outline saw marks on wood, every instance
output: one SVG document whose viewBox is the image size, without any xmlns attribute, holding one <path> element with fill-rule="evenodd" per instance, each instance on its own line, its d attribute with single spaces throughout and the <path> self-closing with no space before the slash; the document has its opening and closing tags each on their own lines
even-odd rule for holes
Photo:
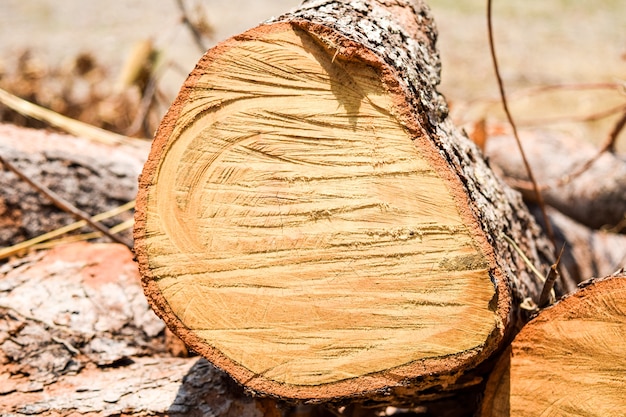
<svg viewBox="0 0 626 417">
<path fill-rule="evenodd" d="M 624 415 L 626 408 L 626 353 L 626 276 L 598 282 L 582 290 L 577 294 L 562 301 L 554 307 L 544 311 L 523 329 L 512 344 L 512 354 L 502 359 L 489 381 L 483 415 L 496 417 L 509 416 L 578 416 L 593 417 Z"/>
<path fill-rule="evenodd" d="M 495 291 L 488 272 L 488 265 L 463 220 L 446 184 L 424 158 L 393 113 L 393 106 L 376 70 L 358 61 L 349 61 L 321 46 L 300 29 L 269 32 L 259 39 L 240 39 L 227 45 L 202 71 L 179 115 L 148 194 L 145 237 L 149 253 L 149 265 L 160 291 L 176 316 L 192 332 L 234 362 L 263 377 L 286 384 L 315 385 L 339 381 L 386 370 L 423 359 L 443 357 L 481 348 L 494 330 L 497 320 L 492 301 Z"/>
</svg>

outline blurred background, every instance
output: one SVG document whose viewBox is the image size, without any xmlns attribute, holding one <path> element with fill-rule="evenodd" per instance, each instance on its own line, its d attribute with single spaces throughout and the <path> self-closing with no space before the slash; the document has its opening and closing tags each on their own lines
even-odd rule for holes
<svg viewBox="0 0 626 417">
<path fill-rule="evenodd" d="M 299 5 L 299 0 L 92 0 L 1 0 L 0 5 L 0 87 L 18 96 L 74 118 L 129 136 L 150 137 L 185 79 L 206 48 Z M 514 115 L 522 127 L 550 126 L 593 141 L 601 141 L 625 106 L 624 83 L 626 79 L 626 2 L 622 0 L 575 1 L 571 0 L 546 0 L 504 1 L 494 1 L 493 12 L 496 46 L 502 72 Z M 455 121 L 469 130 L 479 121 L 500 122 L 502 118 L 487 40 L 485 0 L 429 0 L 440 33 L 439 44 L 443 68 L 441 89 L 451 105 Z M 0 121 L 42 128 L 42 123 L 25 118 L 0 105 Z"/>
</svg>

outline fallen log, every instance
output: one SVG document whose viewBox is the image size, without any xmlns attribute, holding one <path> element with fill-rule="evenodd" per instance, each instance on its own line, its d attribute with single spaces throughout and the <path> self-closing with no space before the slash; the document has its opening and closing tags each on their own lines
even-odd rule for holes
<svg viewBox="0 0 626 417">
<path fill-rule="evenodd" d="M 126 415 L 143 416 L 166 415 L 173 417 L 212 415 L 219 417 L 277 415 L 275 404 L 247 396 L 228 376 L 203 360 L 172 357 L 167 353 L 163 337 L 163 323 L 151 311 L 143 295 L 137 269 L 129 250 L 122 245 L 77 243 L 62 246 L 12 261 L 0 267 L 0 416 L 34 416 L 84 415 L 95 416 Z"/>
<path fill-rule="evenodd" d="M 148 148 L 138 141 L 138 146 L 116 145 L 103 144 L 72 136 L 4 124 L 0 124 L 0 156 L 17 167 L 31 179 L 48 188 L 83 211 L 93 216 L 122 205 L 135 198 L 137 187 L 136 181 L 148 152 Z M 0 164 L 0 248 L 33 238 L 77 221 L 71 215 L 54 206 L 52 202 L 35 190 L 28 184 Z M 124 213 L 103 222 L 109 227 L 132 218 L 131 213 Z"/>
<path fill-rule="evenodd" d="M 154 310 L 182 340 L 253 392 L 288 399 L 329 402 L 349 398 L 416 402 L 416 395 L 431 389 L 433 398 L 482 381 L 467 374 L 496 351 L 525 322 L 520 303 L 537 298 L 543 284 L 531 271 L 530 263 L 544 273 L 552 261 L 552 250 L 519 197 L 494 176 L 476 147 L 450 123 L 444 98 L 435 90 L 439 80 L 439 61 L 435 45 L 436 33 L 430 12 L 424 2 L 305 1 L 298 9 L 223 42 L 207 52 L 190 75 L 159 128 L 140 181 L 135 227 L 136 252 L 146 294 Z"/>
<path fill-rule="evenodd" d="M 595 229 L 605 228 L 610 229 L 615 228 L 617 232 L 626 233 L 626 174 L 626 156 L 606 152 L 579 175 L 575 175 L 597 154 L 598 150 L 591 144 L 556 132 L 534 131 L 523 131 L 521 135 L 530 165 L 539 184 L 543 188 L 542 195 L 547 204 L 580 223 Z M 489 138 L 486 143 L 486 154 L 494 167 L 509 184 L 520 191 L 528 202 L 535 202 L 534 191 L 529 187 L 527 173 L 520 156 L 514 138 L 509 135 L 497 135 Z"/>
<path fill-rule="evenodd" d="M 626 405 L 624 386 L 626 382 L 626 309 L 626 275 L 623 271 L 611 277 L 586 281 L 577 292 L 563 299 L 555 305 L 540 312 L 517 336 L 510 347 L 500 359 L 488 382 L 482 409 L 481 417 L 536 416 L 542 415 L 559 416 L 612 416 L 623 415 Z"/>
</svg>

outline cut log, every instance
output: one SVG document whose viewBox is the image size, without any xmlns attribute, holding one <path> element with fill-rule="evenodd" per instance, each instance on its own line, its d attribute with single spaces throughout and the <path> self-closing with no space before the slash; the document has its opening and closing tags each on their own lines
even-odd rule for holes
<svg viewBox="0 0 626 417">
<path fill-rule="evenodd" d="M 622 273 L 605 279 L 591 280 L 583 284 L 577 292 L 538 314 L 517 336 L 509 349 L 499 361 L 488 382 L 481 415 L 485 417 L 532 416 L 623 416 L 626 409 L 626 398 L 624 394 L 626 377 L 626 274 Z"/>
<path fill-rule="evenodd" d="M 495 177 L 474 145 L 450 124 L 444 99 L 435 89 L 439 81 L 439 59 L 434 45 L 436 36 L 431 14 L 423 2 L 349 1 L 308 1 L 296 10 L 232 38 L 208 51 L 188 78 L 160 127 L 141 178 L 135 227 L 136 253 L 147 296 L 155 311 L 182 340 L 254 392 L 289 399 L 327 401 L 350 397 L 388 399 L 404 396 L 415 402 L 415 394 L 436 386 L 454 387 L 466 372 L 487 359 L 522 322 L 521 301 L 536 298 L 542 286 L 521 255 L 543 272 L 550 265 L 552 250 L 519 197 Z"/>
<path fill-rule="evenodd" d="M 62 374 L 76 372 L 90 363 L 104 367 L 124 362 L 130 357 L 156 354 L 164 348 L 153 340 L 165 327 L 152 312 L 143 296 L 137 270 L 130 251 L 124 245 L 76 243 L 57 247 L 50 251 L 36 254 L 5 265 L 0 270 L 0 304 L 3 319 L 1 348 L 9 368 L 9 375 L 28 375 L 34 381 L 50 383 Z M 94 305 L 106 314 L 96 314 Z"/>
<path fill-rule="evenodd" d="M 523 131 L 521 135 L 533 173 L 540 185 L 549 187 L 542 191 L 545 202 L 578 222 L 596 229 L 605 228 L 626 233 L 626 156 L 617 154 L 605 153 L 582 173 L 561 185 L 560 182 L 575 173 L 597 154 L 598 150 L 590 144 L 556 132 L 534 131 Z M 534 191 L 528 187 L 527 174 L 513 137 L 502 135 L 489 138 L 486 145 L 486 154 L 496 169 L 502 172 L 502 176 L 512 186 L 520 190 L 527 201 L 535 201 Z"/>
</svg>

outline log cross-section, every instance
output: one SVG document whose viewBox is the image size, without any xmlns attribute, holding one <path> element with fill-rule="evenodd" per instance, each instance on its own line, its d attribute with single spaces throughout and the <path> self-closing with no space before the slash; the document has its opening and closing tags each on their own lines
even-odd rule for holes
<svg viewBox="0 0 626 417">
<path fill-rule="evenodd" d="M 395 387 L 417 391 L 442 383 L 453 385 L 462 373 L 488 357 L 517 324 L 518 305 L 525 297 L 535 297 L 539 286 L 519 252 L 523 251 L 539 267 L 546 263 L 548 248 L 518 197 L 496 180 L 476 149 L 445 118 L 445 104 L 436 90 L 438 66 L 432 21 L 424 4 L 400 2 L 305 2 L 300 9 L 230 39 L 207 52 L 189 78 L 162 123 L 141 178 L 135 229 L 136 249 L 146 293 L 155 310 L 186 343 L 254 391 L 286 398 L 323 400 L 388 391 Z"/>
<path fill-rule="evenodd" d="M 153 262 L 163 276 L 158 285 L 179 318 L 194 329 L 195 333 L 253 372 L 286 383 L 304 385 L 334 382 L 387 369 L 420 359 L 469 350 L 481 345 L 495 327 L 495 313 L 486 308 L 495 294 L 484 255 L 472 237 L 445 183 L 434 167 L 421 156 L 398 120 L 389 111 L 393 106 L 373 68 L 336 59 L 300 29 L 286 26 L 261 38 L 242 42 L 225 51 L 198 81 L 198 93 L 181 112 L 181 119 L 199 107 L 210 114 L 181 133 L 162 162 L 154 193 L 173 197 L 158 200 L 152 227 L 165 235 Z M 217 106 L 224 94 L 221 85 L 236 92 L 227 103 Z M 419 350 L 412 344 L 420 339 Z"/>
<path fill-rule="evenodd" d="M 624 389 L 626 382 L 626 272 L 622 270 L 613 276 L 585 281 L 578 290 L 555 305 L 539 313 L 529 324 L 525 326 L 499 361 L 489 378 L 480 415 L 484 417 L 578 416 L 593 417 L 625 415 L 626 407 Z"/>
</svg>

